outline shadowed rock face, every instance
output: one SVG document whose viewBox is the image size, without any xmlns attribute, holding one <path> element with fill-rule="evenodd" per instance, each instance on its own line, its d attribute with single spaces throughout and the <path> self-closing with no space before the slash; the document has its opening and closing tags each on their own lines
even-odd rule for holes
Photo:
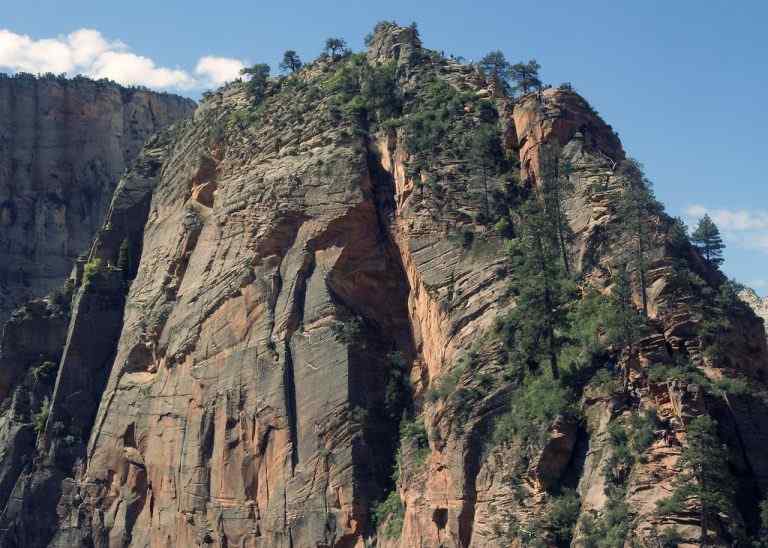
<svg viewBox="0 0 768 548">
<path fill-rule="evenodd" d="M 76 257 L 86 251 L 103 219 L 119 177 L 136 156 L 149 136 L 191 113 L 195 102 L 177 96 L 124 88 L 115 84 L 79 78 L 71 80 L 50 78 L 12 77 L 0 75 L 0 326 L 8 319 L 11 311 L 30 298 L 41 297 L 64 282 Z"/>
<path fill-rule="evenodd" d="M 768 298 L 760 298 L 754 290 L 748 288 L 741 292 L 739 296 L 755 311 L 756 315 L 763 319 L 766 325 L 766 330 L 768 333 Z"/>
<path fill-rule="evenodd" d="M 488 211 L 488 199 L 509 192 L 509 180 L 485 180 L 456 158 L 446 139 L 429 154 L 429 176 L 415 177 L 404 127 L 364 127 L 329 102 L 327 82 L 345 61 L 322 59 L 305 68 L 294 81 L 270 84 L 265 103 L 254 116 L 248 89 L 237 83 L 207 97 L 191 119 L 151 140 L 119 183 L 90 256 L 120 267 L 85 276 L 77 268 L 66 316 L 39 305 L 27 325 L 46 320 L 55 342 L 49 352 L 60 365 L 48 417 L 36 438 L 8 395 L 1 409 L 9 424 L 26 424 L 24 436 L 0 465 L 16 473 L 1 475 L 0 545 L 11 547 L 65 546 L 130 547 L 158 546 L 277 547 L 499 547 L 516 546 L 551 512 L 556 484 L 576 487 L 582 504 L 573 546 L 580 546 L 588 517 L 606 511 L 604 468 L 612 453 L 608 426 L 638 408 L 656 411 L 661 418 L 658 434 L 626 481 L 630 538 L 652 543 L 660 527 L 675 527 L 695 545 L 699 527 L 695 512 L 661 520 L 654 503 L 668 494 L 689 417 L 708 411 L 719 419 L 724 439 L 736 450 L 734 464 L 737 481 L 766 487 L 764 403 L 756 395 L 711 403 L 691 382 L 650 382 L 647 366 L 699 350 L 687 326 L 696 321 L 679 308 L 669 289 L 672 257 L 684 260 L 711 286 L 722 280 L 692 249 L 671 251 L 668 218 L 660 213 L 649 236 L 649 307 L 653 330 L 631 364 L 630 392 L 588 389 L 579 403 L 582 420 L 561 416 L 541 427 L 541 443 L 532 446 L 521 439 L 494 445 L 490 435 L 496 417 L 505 410 L 515 387 L 505 374 L 508 357 L 493 325 L 514 303 L 507 292 L 505 243 L 498 231 L 475 220 Z M 535 186 L 541 179 L 542 157 L 554 145 L 574 167 L 575 191 L 566 208 L 575 237 L 571 251 L 578 275 L 602 292 L 609 284 L 609 267 L 626 242 L 604 233 L 617 222 L 614 204 L 623 182 L 616 167 L 625 157 L 617 137 L 580 96 L 565 90 L 548 90 L 512 101 L 496 95 L 478 72 L 423 49 L 412 30 L 382 24 L 371 39 L 367 60 L 392 67 L 409 116 L 440 80 L 463 93 L 461 105 L 450 113 L 458 127 L 470 132 L 483 113 L 480 98 L 491 98 L 499 114 L 504 155 L 520 162 L 513 184 Z M 716 378 L 740 369 L 757 379 L 766 366 L 765 338 L 754 315 L 735 317 L 742 338 L 732 343 L 730 366 L 702 361 L 702 369 Z M 395 512 L 373 523 L 371 507 L 393 490 L 403 505 L 400 529 Z M 9 366 L 19 370 L 5 394 L 44 390 L 24 375 L 22 350 Z M 400 441 L 399 420 L 410 413 L 423 424 L 423 442 Z M 34 463 L 20 470 L 21 454 Z M 753 491 L 744 500 L 756 502 L 760 493 Z"/>
</svg>

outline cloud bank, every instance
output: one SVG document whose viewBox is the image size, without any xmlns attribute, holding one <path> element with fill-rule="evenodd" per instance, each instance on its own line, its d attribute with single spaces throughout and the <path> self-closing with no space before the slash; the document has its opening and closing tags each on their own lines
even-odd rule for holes
<svg viewBox="0 0 768 548">
<path fill-rule="evenodd" d="M 18 34 L 6 29 L 0 29 L 0 71 L 65 74 L 72 76 L 80 74 L 94 78 L 108 78 L 124 85 L 140 85 L 156 89 L 184 91 L 217 87 L 238 77 L 245 64 L 242 60 L 215 56 L 205 56 L 199 59 L 193 73 L 184 69 L 159 66 L 150 58 L 134 53 L 123 41 L 106 39 L 99 31 L 92 29 L 79 29 L 65 36 L 36 40 L 26 35 Z"/>
<path fill-rule="evenodd" d="M 768 211 L 759 210 L 708 208 L 702 205 L 694 204 L 686 208 L 685 212 L 689 224 L 694 225 L 704 214 L 708 214 L 721 230 L 728 241 L 739 247 L 762 251 L 768 254 Z"/>
</svg>

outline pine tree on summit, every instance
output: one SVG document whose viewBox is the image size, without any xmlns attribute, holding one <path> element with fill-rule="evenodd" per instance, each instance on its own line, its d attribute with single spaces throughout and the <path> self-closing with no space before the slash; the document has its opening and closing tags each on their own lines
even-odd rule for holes
<svg viewBox="0 0 768 548">
<path fill-rule="evenodd" d="M 718 228 L 707 213 L 699 221 L 697 226 L 691 236 L 691 240 L 701 252 L 706 260 L 714 265 L 720 265 L 723 261 L 722 252 L 725 247 Z"/>
<path fill-rule="evenodd" d="M 529 91 L 536 89 L 541 89 L 542 83 L 539 77 L 539 70 L 541 66 L 536 60 L 532 59 L 525 63 L 518 63 L 510 67 L 510 75 L 512 79 L 517 85 L 515 89 L 526 95 Z"/>
<path fill-rule="evenodd" d="M 295 50 L 287 50 L 283 56 L 283 61 L 280 63 L 279 68 L 284 71 L 288 71 L 289 70 L 293 73 L 297 72 L 302 66 L 302 62 L 299 56 Z"/>
</svg>

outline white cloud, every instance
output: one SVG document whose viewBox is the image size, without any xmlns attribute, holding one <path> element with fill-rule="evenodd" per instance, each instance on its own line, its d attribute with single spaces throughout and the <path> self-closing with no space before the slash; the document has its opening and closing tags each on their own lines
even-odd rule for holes
<svg viewBox="0 0 768 548">
<path fill-rule="evenodd" d="M 709 208 L 699 204 L 695 204 L 687 207 L 684 211 L 687 217 L 688 224 L 692 226 L 705 214 L 709 215 L 722 231 L 727 240 L 739 247 L 762 251 L 768 253 L 768 211 L 760 210 Z"/>
<path fill-rule="evenodd" d="M 216 86 L 236 78 L 244 64 L 241 60 L 222 57 L 208 56 L 202 57 L 197 64 L 193 75 L 185 69 L 159 66 L 151 58 L 133 53 L 127 45 L 120 41 L 107 39 L 99 31 L 92 29 L 80 29 L 65 36 L 36 40 L 26 35 L 20 35 L 6 29 L 0 29 L 0 69 L 18 72 L 67 74 L 71 76 L 82 74 L 95 78 L 108 78 L 125 85 L 142 85 L 152 88 L 185 90 Z"/>
<path fill-rule="evenodd" d="M 738 210 L 720 209 L 712 209 L 696 204 L 686 208 L 685 213 L 690 217 L 697 219 L 708 213 L 713 220 L 721 229 L 728 230 L 742 231 L 749 230 L 768 230 L 768 211 L 751 211 L 742 209 Z"/>
<path fill-rule="evenodd" d="M 195 69 L 195 74 L 200 78 L 214 86 L 219 86 L 240 77 L 240 71 L 246 66 L 243 62 L 237 59 L 211 56 L 204 56 L 199 60 Z"/>
<path fill-rule="evenodd" d="M 152 59 L 126 52 L 107 51 L 100 55 L 90 68 L 89 75 L 98 78 L 108 78 L 127 85 L 143 85 L 153 88 L 170 88 L 187 89 L 197 87 L 197 83 L 193 77 L 183 70 L 157 67 Z"/>
</svg>

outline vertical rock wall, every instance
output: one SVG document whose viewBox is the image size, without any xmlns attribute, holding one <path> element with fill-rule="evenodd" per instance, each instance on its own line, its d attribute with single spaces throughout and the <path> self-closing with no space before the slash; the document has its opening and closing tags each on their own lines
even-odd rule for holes
<svg viewBox="0 0 768 548">
<path fill-rule="evenodd" d="M 136 156 L 149 136 L 191 113 L 195 104 L 190 100 L 169 94 L 127 89 L 112 83 L 92 81 L 84 78 L 64 79 L 0 75 L 0 326 L 7 320 L 12 310 L 31 298 L 40 297 L 61 285 L 71 269 L 73 260 L 86 250 L 100 225 L 120 175 Z"/>
</svg>

